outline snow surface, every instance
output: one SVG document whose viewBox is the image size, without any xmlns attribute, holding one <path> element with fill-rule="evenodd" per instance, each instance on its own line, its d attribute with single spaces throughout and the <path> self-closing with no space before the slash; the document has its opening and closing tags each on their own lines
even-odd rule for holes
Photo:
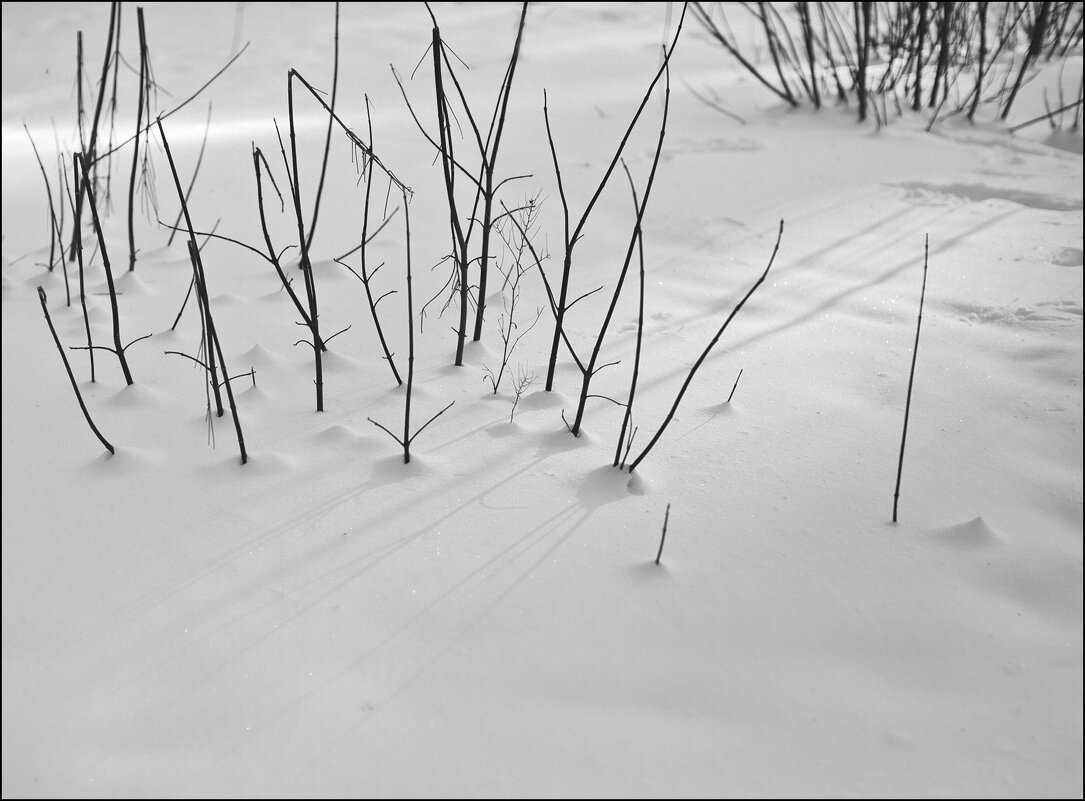
<svg viewBox="0 0 1085 801">
<path fill-rule="evenodd" d="M 332 260 L 358 239 L 361 197 L 348 147 L 338 135 L 313 252 L 324 331 L 352 326 L 329 346 L 325 413 L 314 412 L 311 362 L 292 307 L 267 263 L 225 242 L 205 249 L 211 302 L 232 374 L 256 368 L 256 383 L 235 383 L 251 463 L 240 467 L 229 418 L 217 420 L 209 449 L 202 375 L 166 349 L 195 353 L 200 329 L 192 310 L 169 332 L 190 276 L 184 244 L 141 221 L 137 272 L 118 278 L 124 340 L 154 334 L 128 351 L 136 384 L 127 388 L 110 354 L 98 352 L 98 382 L 90 384 L 85 352 L 69 353 L 95 422 L 119 449 L 110 459 L 84 425 L 34 292 L 42 283 L 64 344 L 82 344 L 79 302 L 66 309 L 62 276 L 49 273 L 44 191 L 21 122 L 53 164 L 53 121 L 64 148 L 74 142 L 74 36 L 85 31 L 88 70 L 99 70 L 108 4 L 3 4 L 3 795 L 1082 796 L 1082 136 L 1048 138 L 1044 123 L 1011 135 L 1003 127 L 905 117 L 878 131 L 845 109 L 786 111 L 688 23 L 675 55 L 668 139 L 645 223 L 647 278 L 645 344 L 636 416 L 639 445 L 655 432 L 692 362 L 767 262 L 781 217 L 787 225 L 775 267 L 698 374 L 672 425 L 633 479 L 610 468 L 622 410 L 593 399 L 579 440 L 561 422 L 575 408 L 580 376 L 564 351 L 554 394 L 541 391 L 553 321 L 547 311 L 512 360 L 541 375 L 510 418 L 512 391 L 489 394 L 482 367 L 500 361 L 496 294 L 483 341 L 453 368 L 453 314 L 430 311 L 419 339 L 414 413 L 419 423 L 453 399 L 457 403 L 416 440 L 411 465 L 367 417 L 398 427 L 403 399 L 380 355 L 360 283 Z M 544 87 L 573 213 L 583 208 L 654 70 L 678 8 L 646 3 L 531 6 L 498 173 L 533 175 L 506 187 L 509 204 L 541 191 L 550 276 L 560 268 L 561 213 L 541 119 Z M 198 225 L 259 245 L 250 141 L 277 157 L 272 117 L 285 125 L 287 68 L 330 88 L 332 4 L 149 4 L 146 24 L 163 110 L 195 89 L 245 40 L 251 48 L 211 89 L 213 126 L 191 206 Z M 438 164 L 407 114 L 387 64 L 394 63 L 425 123 L 434 119 L 429 60 L 429 19 L 422 5 L 343 4 L 339 114 L 364 131 L 364 92 L 374 101 L 374 149 L 415 192 L 411 210 L 417 295 L 430 297 L 444 281 L 448 231 Z M 585 351 L 596 332 L 633 225 L 628 187 L 617 175 L 590 220 L 573 269 L 575 294 L 606 284 L 570 314 L 570 338 Z M 437 5 L 443 36 L 469 65 L 465 90 L 481 109 L 491 105 L 515 35 L 517 5 Z M 380 304 L 398 360 L 406 355 L 401 214 L 372 246 L 381 291 L 401 290 Z M 635 281 L 628 284 L 613 325 L 593 392 L 626 397 L 635 331 Z M 889 520 L 927 234 L 930 264 L 898 524 Z M 191 175 L 207 112 L 204 96 L 165 123 L 183 175 Z M 1077 87 L 1082 60 L 1077 56 L 1031 83 L 1013 115 L 1018 122 L 1042 112 L 1041 87 Z M 126 150 L 120 155 L 107 238 L 118 277 L 126 264 Z M 311 205 L 325 124 L 310 101 L 301 122 L 303 192 Z M 640 186 L 647 175 L 662 105 L 650 102 L 626 157 Z M 87 297 L 97 342 L 109 341 L 109 304 L 96 260 Z M 177 212 L 162 152 L 154 153 L 162 217 Z M 699 103 L 686 87 L 715 89 L 744 126 Z M 132 126 L 135 77 L 123 74 L 119 136 Z M 529 315 L 545 301 L 540 280 L 528 274 L 522 302 Z M 290 220 L 270 204 L 279 246 L 290 243 Z M 134 11 L 125 3 L 124 52 L 135 53 Z M 671 517 L 661 566 L 653 564 L 667 503 Z"/>
</svg>

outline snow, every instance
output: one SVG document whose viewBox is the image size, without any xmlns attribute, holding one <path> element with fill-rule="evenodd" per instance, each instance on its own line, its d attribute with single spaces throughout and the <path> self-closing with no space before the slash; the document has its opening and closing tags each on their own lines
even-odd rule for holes
<svg viewBox="0 0 1085 801">
<path fill-rule="evenodd" d="M 575 411 L 580 374 L 563 351 L 554 394 L 541 390 L 553 321 L 548 311 L 511 360 L 540 374 L 510 417 L 511 386 L 492 396 L 482 368 L 501 360 L 494 295 L 484 337 L 452 368 L 454 315 L 431 308 L 417 341 L 415 425 L 455 401 L 412 445 L 412 463 L 367 417 L 398 430 L 404 400 L 381 356 L 360 283 L 331 259 L 357 244 L 362 196 L 345 142 L 338 135 L 313 253 L 324 331 L 352 327 L 328 346 L 325 413 L 314 412 L 312 359 L 273 269 L 250 253 L 220 241 L 204 250 L 211 303 L 231 373 L 256 372 L 234 383 L 251 462 L 241 467 L 229 417 L 216 420 L 209 448 L 202 373 L 167 349 L 196 353 L 200 327 L 192 309 L 169 331 L 191 275 L 185 247 L 142 219 L 136 273 L 121 276 L 127 262 L 123 153 L 106 233 L 118 280 L 124 341 L 154 333 L 127 352 L 137 384 L 126 388 L 112 355 L 99 351 L 94 385 L 82 350 L 68 352 L 90 411 L 118 454 L 108 457 L 85 426 L 42 316 L 35 287 L 43 284 L 61 341 L 83 344 L 79 302 L 66 309 L 62 276 L 49 273 L 44 189 L 22 123 L 52 164 L 54 120 L 63 147 L 74 142 L 74 33 L 85 31 L 88 70 L 98 70 L 108 14 L 106 4 L 3 4 L 3 795 L 10 796 L 842 795 L 1081 796 L 1082 788 L 1082 165 L 1080 132 L 1049 143 L 1045 123 L 1011 134 L 1002 126 L 904 117 L 877 131 L 845 109 L 783 109 L 688 21 L 674 59 L 669 133 L 644 227 L 648 290 L 634 452 L 656 431 L 693 361 L 767 263 L 781 217 L 786 226 L 777 263 L 698 373 L 672 424 L 633 478 L 610 467 L 623 410 L 592 400 L 579 439 L 560 420 Z M 541 119 L 543 87 L 574 215 L 584 208 L 655 68 L 678 11 L 659 4 L 532 5 L 498 173 L 533 175 L 506 189 L 509 204 L 541 191 L 548 275 L 560 270 L 561 210 Z M 260 245 L 249 142 L 258 142 L 281 177 L 272 117 L 285 125 L 285 71 L 293 66 L 322 89 L 330 85 L 332 5 L 152 4 L 146 14 L 162 109 L 194 90 L 245 40 L 251 47 L 215 85 L 207 155 L 191 201 L 195 225 Z M 364 131 L 364 91 L 374 102 L 374 150 L 415 192 L 411 208 L 416 300 L 441 286 L 449 237 L 439 167 L 407 113 L 387 64 L 408 78 L 431 39 L 423 6 L 343 5 L 340 116 Z M 572 295 L 607 285 L 569 314 L 569 337 L 586 352 L 597 330 L 633 224 L 628 186 L 616 174 L 578 244 Z M 470 67 L 467 96 L 491 105 L 515 34 L 518 5 L 436 5 L 443 36 Z M 381 291 L 400 290 L 380 305 L 397 361 L 406 359 L 401 213 L 372 246 Z M 593 392 L 625 398 L 636 331 L 635 280 L 628 283 L 606 345 Z M 898 523 L 889 521 L 927 235 L 930 261 Z M 203 97 L 164 123 L 183 176 L 191 173 L 208 112 Z M 326 121 L 307 103 L 301 127 L 303 192 L 311 205 Z M 1031 83 L 1014 115 L 1019 123 L 1043 112 L 1040 87 L 1078 84 L 1081 55 Z M 638 186 L 647 178 L 661 109 L 650 102 L 627 156 Z M 112 326 L 98 260 L 87 295 L 96 342 L 108 342 Z M 428 60 L 405 86 L 425 123 L 435 116 Z M 161 216 L 172 221 L 177 209 L 163 152 L 154 153 Z M 744 126 L 699 103 L 682 84 L 713 86 Z M 525 317 L 546 301 L 537 273 L 523 279 Z M 269 202 L 278 247 L 290 243 L 290 219 Z M 666 504 L 672 504 L 662 564 L 654 564 Z M 125 4 L 124 47 L 134 51 L 134 18 Z M 118 131 L 129 129 L 133 104 L 122 96 Z"/>
</svg>

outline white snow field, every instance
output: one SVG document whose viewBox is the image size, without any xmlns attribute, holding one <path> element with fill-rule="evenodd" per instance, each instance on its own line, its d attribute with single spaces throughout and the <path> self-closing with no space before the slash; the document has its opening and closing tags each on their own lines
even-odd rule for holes
<svg viewBox="0 0 1085 801">
<path fill-rule="evenodd" d="M 401 432 L 404 396 L 383 358 L 360 282 L 333 260 L 359 243 L 364 188 L 345 136 L 336 131 L 312 254 L 323 332 L 350 328 L 327 346 L 323 412 L 315 412 L 312 357 L 297 312 L 267 260 L 223 240 L 203 249 L 210 304 L 231 375 L 256 371 L 232 382 L 250 461 L 242 467 L 228 410 L 209 437 L 204 373 L 172 350 L 197 355 L 201 322 L 193 304 L 170 331 L 192 275 L 184 235 L 168 247 L 146 196 L 137 200 L 137 266 L 128 274 L 127 202 L 131 149 L 116 154 L 105 230 L 125 343 L 135 383 L 127 387 L 113 354 L 98 349 L 93 384 L 86 351 L 67 351 L 90 414 L 117 451 L 109 457 L 86 425 L 41 311 L 39 284 L 64 347 L 86 344 L 74 264 L 69 308 L 61 269 L 49 273 L 49 208 L 24 121 L 56 186 L 57 152 L 76 148 L 75 35 L 84 31 L 88 106 L 93 106 L 109 14 L 108 3 L 3 4 L 3 796 L 1082 796 L 1082 138 L 1038 123 L 1011 134 L 1007 127 L 1043 113 L 1043 92 L 1078 91 L 1080 50 L 1027 84 L 1006 123 L 949 117 L 925 133 L 929 111 L 859 125 L 853 108 L 787 109 L 687 18 L 673 58 L 667 136 L 644 222 L 644 338 L 634 415 L 636 455 L 658 429 L 693 363 L 768 262 L 782 218 L 786 225 L 774 266 L 695 376 L 671 424 L 633 476 L 611 466 L 624 410 L 603 397 L 589 399 L 580 438 L 565 430 L 580 395 L 580 372 L 563 347 L 552 393 L 542 388 L 554 325 L 538 270 L 526 262 L 518 314 L 524 328 L 542 310 L 495 396 L 483 373 L 500 365 L 501 280 L 491 277 L 485 333 L 453 367 L 457 304 L 416 321 L 413 428 L 455 400 L 415 441 L 408 466 L 398 445 L 367 418 Z M 288 68 L 330 93 L 335 4 L 147 4 L 146 29 L 162 112 L 189 96 L 246 41 L 250 47 L 205 93 L 163 123 L 184 182 L 192 175 L 212 100 L 207 151 L 189 203 L 195 225 L 262 248 L 251 154 L 254 141 L 286 187 L 273 118 L 286 133 Z M 533 4 L 529 9 L 497 172 L 510 208 L 536 196 L 542 208 L 532 234 L 551 282 L 561 280 L 563 217 L 542 115 L 543 89 L 574 222 L 590 199 L 676 28 L 678 4 Z M 364 95 L 373 103 L 373 151 L 414 193 L 410 211 L 416 313 L 448 277 L 449 221 L 440 162 L 411 119 L 388 65 L 395 65 L 423 125 L 436 131 L 430 19 L 423 4 L 342 5 L 337 114 L 368 142 Z M 569 311 L 566 331 L 579 354 L 591 353 L 636 219 L 626 177 L 618 168 L 587 222 L 573 262 L 570 298 L 604 285 Z M 434 5 L 468 97 L 487 122 L 517 33 L 519 4 Z M 400 370 L 408 359 L 403 209 L 369 246 L 383 324 Z M 638 328 L 636 258 L 602 349 L 592 394 L 626 400 Z M 309 95 L 296 97 L 302 206 L 312 208 L 328 117 Z M 95 235 L 84 229 L 88 316 L 96 345 L 112 343 L 111 309 Z M 624 156 L 640 192 L 646 183 L 662 117 L 662 84 L 647 105 Z M 897 524 L 890 522 L 927 236 L 929 265 Z M 172 223 L 180 208 L 157 133 L 152 155 L 159 216 Z M 137 76 L 122 66 L 115 142 L 134 132 Z M 276 248 L 298 243 L 291 211 L 265 186 Z M 135 5 L 123 4 L 122 53 L 138 71 Z M 452 122 L 458 155 L 477 165 L 467 120 Z M 701 103 L 689 89 L 713 92 L 745 125 Z M 516 370 L 537 374 L 510 418 Z M 283 256 L 300 292 L 297 247 Z M 384 212 L 387 185 L 376 183 L 373 216 Z M 668 503 L 667 538 L 660 565 L 654 563 Z"/>
</svg>

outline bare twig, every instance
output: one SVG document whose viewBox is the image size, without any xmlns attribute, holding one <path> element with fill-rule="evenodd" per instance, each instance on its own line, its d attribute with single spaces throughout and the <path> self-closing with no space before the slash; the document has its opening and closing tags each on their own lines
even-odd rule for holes
<svg viewBox="0 0 1085 801">
<path fill-rule="evenodd" d="M 894 496 L 892 520 L 895 524 L 898 519 L 898 506 L 906 440 L 910 412 L 910 408 L 922 318 L 922 314 L 928 265 L 929 247 L 929 235 L 925 241 L 923 276 L 915 340 L 913 350 L 906 401 L 905 411 Z"/>
<path fill-rule="evenodd" d="M 696 372 L 705 360 L 728 326 L 752 295 L 765 280 L 778 252 L 784 228 L 784 221 L 781 219 L 777 240 L 765 270 L 738 304 L 737 304 L 693 366 L 676 397 L 668 414 L 652 439 L 635 460 L 628 467 L 631 474 L 654 447 L 673 418 L 684 395 L 691 383 Z"/>
<path fill-rule="evenodd" d="M 229 59 L 225 65 L 217 71 L 214 75 L 192 94 L 178 105 L 167 111 L 158 115 L 155 120 L 165 120 L 181 110 L 194 100 L 238 60 L 247 49 L 250 43 L 246 43 L 244 47 Z M 120 150 L 135 139 L 135 135 L 106 152 L 96 156 L 93 163 L 96 163 Z M 147 132 L 155 123 L 149 122 L 138 131 L 136 136 L 140 136 Z"/>
<path fill-rule="evenodd" d="M 209 100 L 207 117 L 205 128 L 192 176 L 184 195 L 187 203 L 190 198 L 200 171 L 205 153 L 206 145 L 208 140 L 212 114 L 212 104 Z M 182 212 L 179 210 L 173 226 L 167 226 L 171 228 L 171 234 L 167 241 L 167 247 L 171 245 L 180 225 L 182 216 Z"/>
<path fill-rule="evenodd" d="M 88 424 L 95 435 L 111 455 L 115 453 L 115 449 L 101 433 L 93 421 L 83 399 L 77 383 L 48 311 L 46 294 L 42 286 L 38 286 L 37 290 L 44 315 L 55 343 L 59 352 L 81 409 Z"/>
<path fill-rule="evenodd" d="M 140 57 L 136 125 L 137 133 L 133 140 L 133 156 L 129 186 L 128 210 L 129 262 L 129 272 L 134 271 L 136 263 L 136 254 L 134 225 L 135 193 L 137 174 L 139 167 L 139 132 L 142 128 L 146 108 L 150 102 L 150 82 L 147 45 L 144 20 L 143 7 L 137 7 L 137 21 L 139 37 Z M 146 153 L 143 158 L 149 158 Z"/>
<path fill-rule="evenodd" d="M 82 125 L 80 121 L 81 148 L 84 159 L 90 162 L 84 172 L 95 166 L 97 162 L 95 155 L 99 121 L 105 97 L 109 69 L 111 62 L 120 3 L 112 2 L 110 6 L 110 18 L 102 69 L 99 84 L 99 91 L 89 137 L 89 144 L 84 145 L 82 137 Z M 73 236 L 69 253 L 69 261 L 75 261 L 76 240 L 81 234 L 81 215 L 84 196 L 89 188 L 86 181 L 76 186 L 76 200 Z M 79 49 L 80 75 L 82 72 L 82 40 L 80 31 L 79 40 Z M 82 110 L 82 89 L 80 76 L 79 107 Z"/>
<path fill-rule="evenodd" d="M 726 403 L 730 403 L 737 388 L 740 379 L 743 372 L 741 367 L 732 388 L 726 401 Z"/>
<path fill-rule="evenodd" d="M 613 466 L 625 468 L 622 458 L 622 447 L 624 442 L 627 455 L 633 436 L 630 432 L 627 443 L 627 434 L 632 424 L 633 409 L 639 375 L 643 335 L 645 280 L 645 266 L 643 240 L 643 231 L 639 231 L 637 235 L 639 270 L 637 331 L 634 361 L 631 377 L 629 395 L 616 447 Z M 635 210 L 639 212 L 640 206 L 633 178 L 627 166 L 622 162 L 629 184 Z"/>
<path fill-rule="evenodd" d="M 413 394 L 415 347 L 411 252 L 410 220 L 407 194 L 404 190 L 403 196 L 406 242 L 406 273 L 408 332 L 408 368 L 405 395 L 403 433 L 402 437 L 397 436 L 385 426 L 371 418 L 367 418 L 370 422 L 390 435 L 404 449 L 404 464 L 409 464 L 411 458 L 410 447 L 415 437 L 452 406 L 454 402 L 450 403 L 434 415 L 412 435 L 411 430 L 411 403 Z"/>
<path fill-rule="evenodd" d="M 661 556 L 663 551 L 669 519 L 669 513 L 671 505 L 669 502 L 666 508 L 659 547 L 655 561 L 656 566 L 660 564 Z"/>
<path fill-rule="evenodd" d="M 1067 104 L 1045 114 L 1014 126 L 1008 129 L 1011 133 L 1048 119 L 1056 115 L 1081 106 L 1084 100 L 1080 99 L 1072 103 Z"/>
<path fill-rule="evenodd" d="M 334 118 L 330 114 L 327 129 L 322 164 L 308 236 L 306 242 L 306 248 L 311 250 L 314 235 L 324 186 L 334 123 Z M 335 4 L 335 19 L 333 75 L 330 107 L 333 114 L 336 103 L 339 71 L 339 0 Z"/>
</svg>

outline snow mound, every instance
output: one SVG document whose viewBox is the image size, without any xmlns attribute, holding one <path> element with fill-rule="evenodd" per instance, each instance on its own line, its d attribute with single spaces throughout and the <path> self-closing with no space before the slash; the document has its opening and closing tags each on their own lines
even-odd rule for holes
<svg viewBox="0 0 1085 801">
<path fill-rule="evenodd" d="M 983 549 L 996 547 L 1004 543 L 1004 537 L 988 525 L 982 517 L 977 517 L 969 521 L 936 531 L 934 537 L 939 542 L 959 549 Z"/>
<path fill-rule="evenodd" d="M 242 354 L 240 361 L 242 365 L 250 365 L 254 367 L 268 367 L 282 363 L 284 359 L 270 350 L 262 344 L 256 344 Z"/>
<path fill-rule="evenodd" d="M 141 273 L 137 271 L 127 271 L 127 270 L 115 279 L 115 287 L 117 292 L 125 295 L 138 296 L 143 296 L 152 294 L 156 291 L 151 284 L 145 281 Z"/>
</svg>

